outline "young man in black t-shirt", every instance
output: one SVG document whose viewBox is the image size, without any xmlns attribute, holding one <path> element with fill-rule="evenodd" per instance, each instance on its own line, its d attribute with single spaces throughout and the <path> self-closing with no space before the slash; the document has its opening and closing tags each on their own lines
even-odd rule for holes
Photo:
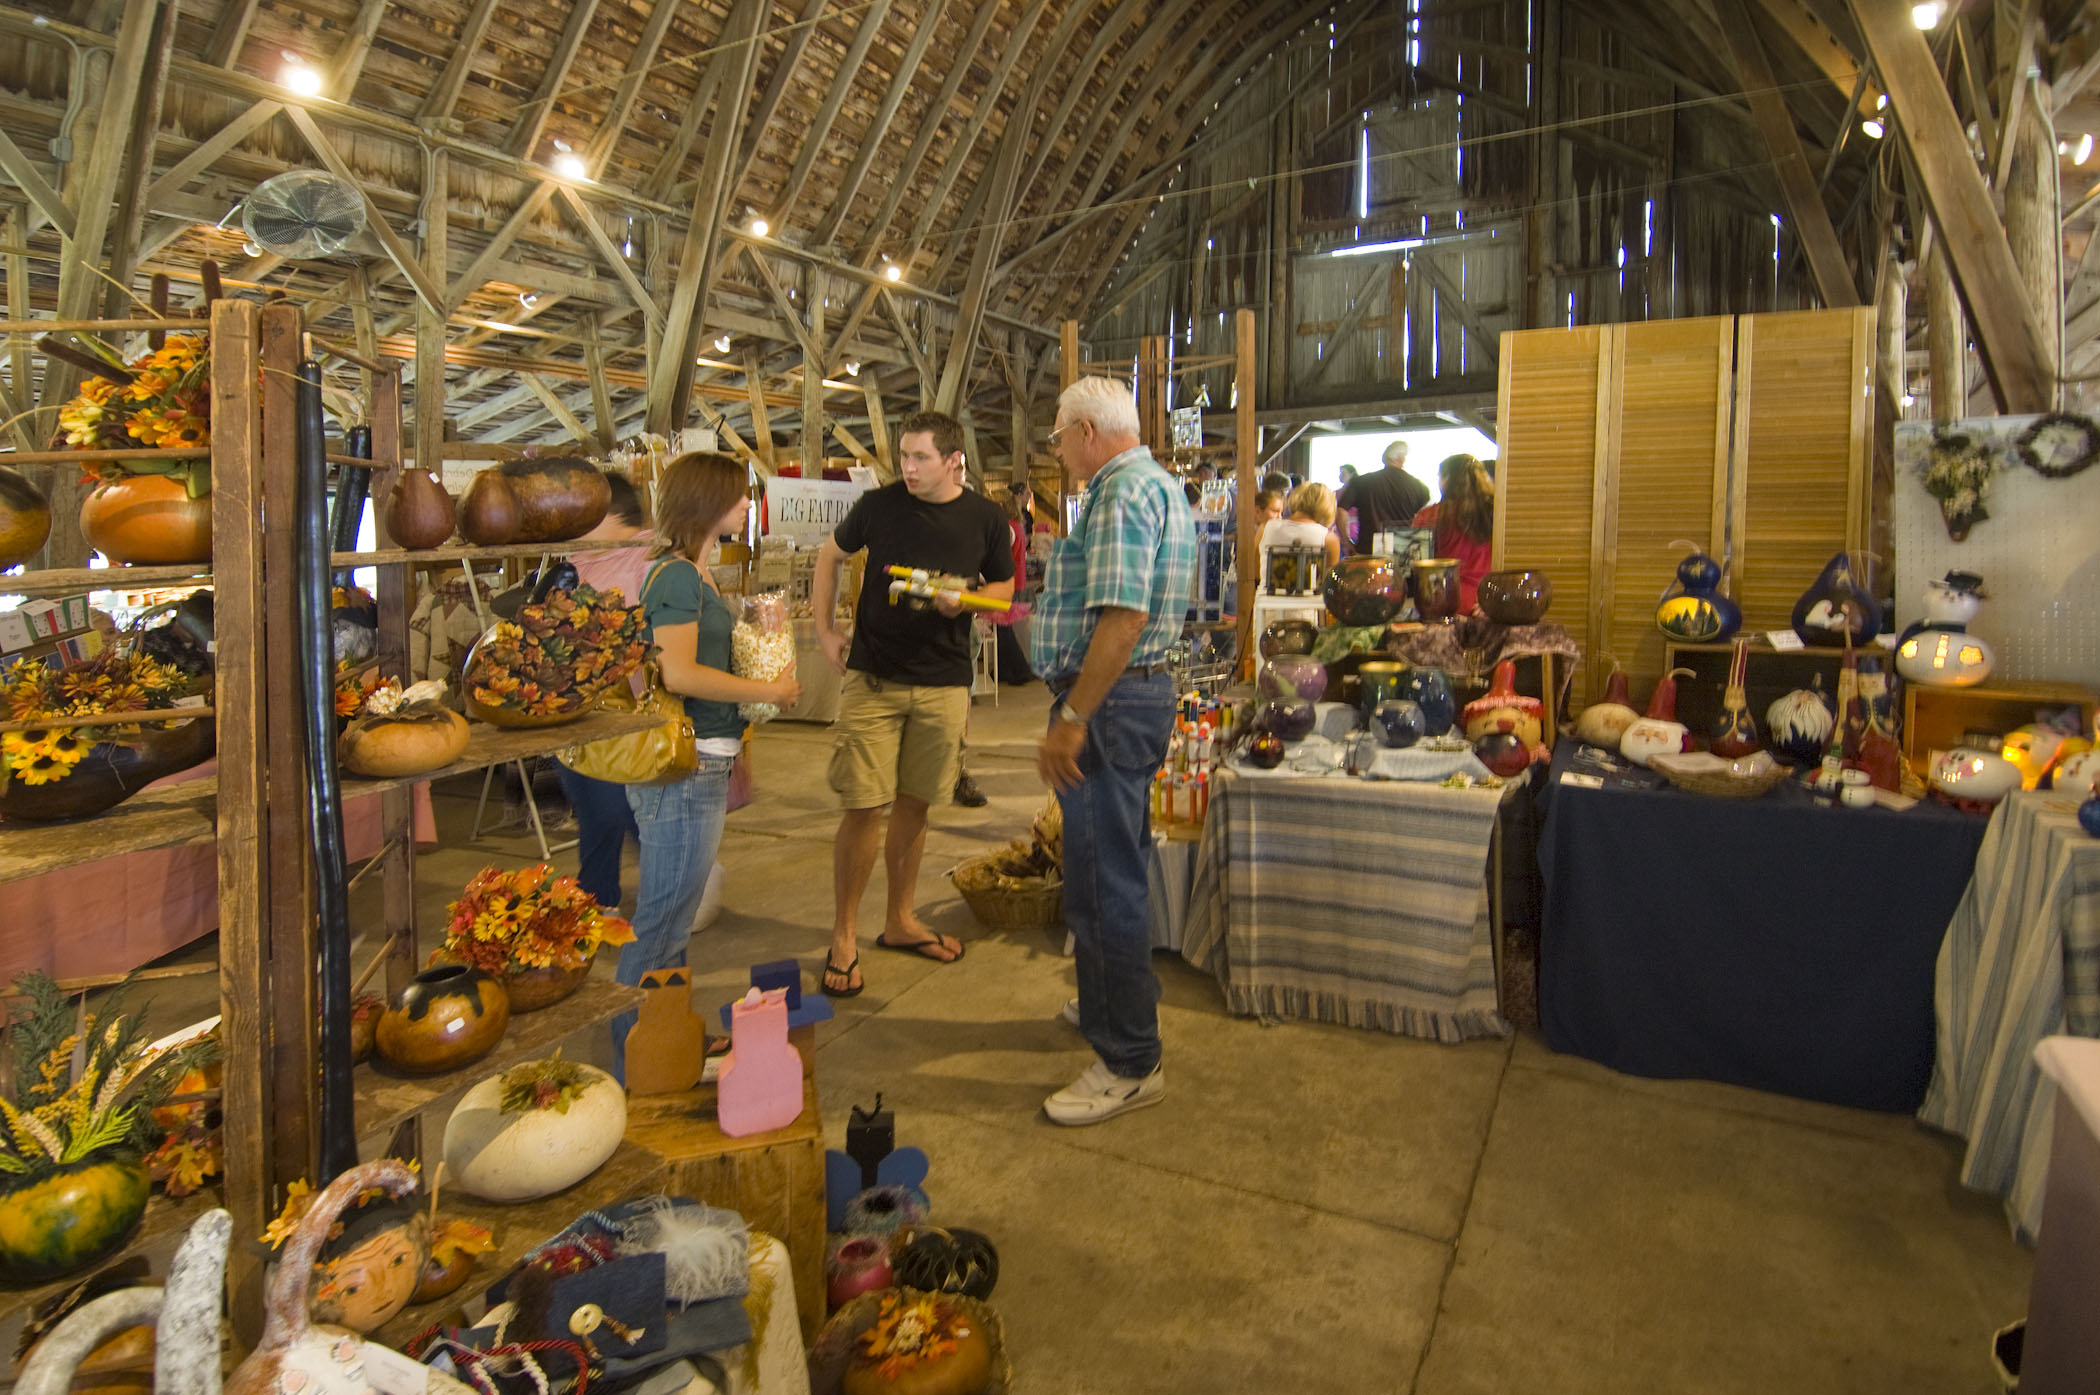
<svg viewBox="0 0 2100 1395">
<path fill-rule="evenodd" d="M 1010 599 L 1014 582 L 1010 535 L 1004 514 L 994 502 L 964 487 L 961 425 L 943 414 L 924 412 L 906 418 L 899 440 L 901 480 L 863 494 L 819 551 L 812 597 L 818 636 L 828 658 L 844 676 L 829 777 L 845 808 L 834 844 L 835 917 L 822 991 L 833 997 L 853 997 L 865 986 L 858 967 L 857 917 L 860 901 L 871 876 L 885 807 L 891 811 L 882 847 L 887 881 L 886 920 L 876 945 L 947 963 L 962 957 L 961 942 L 932 933 L 912 907 L 929 806 L 952 792 L 968 708 L 972 674 L 969 614 L 947 597 L 926 611 L 888 601 L 889 565 L 954 576 L 987 595 Z M 839 565 L 848 554 L 867 551 L 850 646 L 833 621 Z"/>
</svg>

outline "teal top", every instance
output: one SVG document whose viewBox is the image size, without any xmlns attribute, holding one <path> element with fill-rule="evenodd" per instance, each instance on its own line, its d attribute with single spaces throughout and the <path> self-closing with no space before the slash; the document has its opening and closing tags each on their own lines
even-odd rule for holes
<svg viewBox="0 0 2100 1395">
<path fill-rule="evenodd" d="M 732 663 L 731 637 L 738 617 L 713 587 L 702 584 L 697 567 L 682 557 L 664 557 L 643 586 L 644 617 L 653 641 L 656 628 L 698 623 L 697 663 L 728 673 Z M 697 740 L 741 737 L 745 726 L 736 704 L 686 697 L 683 704 Z"/>
</svg>

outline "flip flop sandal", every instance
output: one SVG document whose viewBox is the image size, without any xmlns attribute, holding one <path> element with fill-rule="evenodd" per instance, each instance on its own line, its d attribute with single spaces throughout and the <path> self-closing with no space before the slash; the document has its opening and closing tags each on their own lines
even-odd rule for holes
<svg viewBox="0 0 2100 1395">
<path fill-rule="evenodd" d="M 824 971 L 824 980 L 834 976 L 849 980 L 860 963 L 857 954 L 845 967 L 837 966 L 828 956 Z M 827 981 L 819 980 L 821 989 L 826 996 L 836 999 L 845 999 L 859 996 L 865 989 L 865 980 L 861 984 L 841 989 L 833 989 Z"/>
<path fill-rule="evenodd" d="M 933 962 L 943 964 L 959 962 L 964 956 L 965 949 L 961 941 L 947 936 L 937 935 L 931 938 L 903 943 L 893 943 L 879 936 L 873 943 L 878 947 L 893 952 L 915 955 Z M 940 954 L 928 951 L 935 949 L 946 949 L 951 946 L 954 951 L 952 957 L 944 957 Z"/>
</svg>

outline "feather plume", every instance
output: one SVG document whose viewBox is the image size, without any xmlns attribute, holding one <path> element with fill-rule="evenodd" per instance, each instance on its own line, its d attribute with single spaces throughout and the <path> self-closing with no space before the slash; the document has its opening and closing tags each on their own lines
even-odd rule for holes
<svg viewBox="0 0 2100 1395">
<path fill-rule="evenodd" d="M 749 1227 L 738 1212 L 656 1196 L 645 1211 L 622 1225 L 621 1255 L 662 1252 L 666 1259 L 666 1297 L 684 1306 L 716 1298 L 743 1296 L 749 1289 Z"/>
</svg>

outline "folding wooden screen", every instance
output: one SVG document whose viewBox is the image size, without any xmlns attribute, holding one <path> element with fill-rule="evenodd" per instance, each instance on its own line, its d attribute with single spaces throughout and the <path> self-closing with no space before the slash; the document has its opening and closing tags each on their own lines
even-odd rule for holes
<svg viewBox="0 0 2100 1395">
<path fill-rule="evenodd" d="M 1655 601 L 1672 578 L 1686 539 L 1728 562 L 1732 594 L 1745 601 L 1746 628 L 1783 628 L 1793 601 L 1830 555 L 1865 535 L 1867 434 L 1872 418 L 1866 371 L 1873 339 L 1872 309 L 1701 318 L 1509 333 L 1502 337 L 1495 565 L 1543 569 L 1556 593 L 1550 617 L 1574 634 L 1588 658 L 1576 700 L 1600 695 L 1613 657 L 1632 675 L 1637 696 L 1662 673 L 1663 638 L 1652 622 Z"/>
</svg>

